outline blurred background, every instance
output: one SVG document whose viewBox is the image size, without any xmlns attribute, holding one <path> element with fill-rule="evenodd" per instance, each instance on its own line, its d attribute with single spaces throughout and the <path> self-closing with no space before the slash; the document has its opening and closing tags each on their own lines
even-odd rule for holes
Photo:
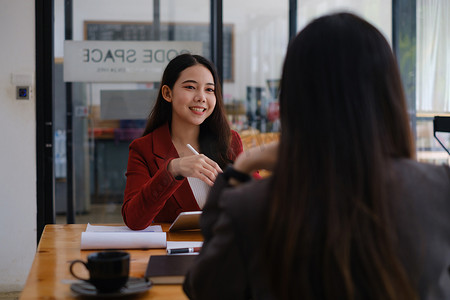
<svg viewBox="0 0 450 300">
<path fill-rule="evenodd" d="M 55 211 L 57 223 L 121 223 L 120 208 L 123 198 L 129 143 L 142 134 L 146 118 L 153 105 L 159 85 L 158 79 L 143 82 L 129 81 L 127 75 L 114 83 L 97 77 L 92 81 L 64 82 L 64 61 L 72 58 L 63 56 L 68 24 L 64 18 L 71 16 L 72 41 L 192 41 L 200 43 L 201 54 L 213 60 L 211 52 L 219 46 L 222 51 L 221 70 L 223 85 L 223 94 L 229 121 L 233 129 L 239 132 L 246 148 L 277 139 L 280 128 L 277 97 L 281 67 L 290 37 L 301 29 L 316 16 L 336 11 L 347 10 L 362 16 L 379 28 L 392 45 L 397 56 L 407 97 L 412 126 L 416 139 L 418 160 L 436 163 L 448 163 L 449 156 L 433 136 L 433 118 L 437 115 L 450 115 L 450 70 L 447 63 L 450 59 L 447 17 L 450 10 L 448 1 L 332 0 L 277 1 L 261 0 L 238 1 L 227 0 L 222 3 L 222 40 L 211 46 L 212 8 L 218 1 L 198 0 L 169 0 L 163 1 L 141 0 L 74 0 L 68 12 L 67 1 L 55 0 L 54 63 L 54 163 Z M 71 131 L 72 146 L 67 148 L 67 104 L 72 112 Z M 444 144 L 449 145 L 450 139 L 447 133 L 438 133 Z"/>
</svg>

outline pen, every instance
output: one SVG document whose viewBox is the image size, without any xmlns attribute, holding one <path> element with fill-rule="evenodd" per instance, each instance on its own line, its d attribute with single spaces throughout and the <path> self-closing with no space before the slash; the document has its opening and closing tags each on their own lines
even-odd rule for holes
<svg viewBox="0 0 450 300">
<path fill-rule="evenodd" d="M 201 248 L 202 247 L 191 247 L 187 248 L 177 248 L 167 249 L 167 253 L 169 254 L 173 254 L 188 253 L 200 252 Z"/>
<path fill-rule="evenodd" d="M 187 144 L 187 146 L 195 155 L 199 155 L 199 153 L 189 144 Z"/>
</svg>

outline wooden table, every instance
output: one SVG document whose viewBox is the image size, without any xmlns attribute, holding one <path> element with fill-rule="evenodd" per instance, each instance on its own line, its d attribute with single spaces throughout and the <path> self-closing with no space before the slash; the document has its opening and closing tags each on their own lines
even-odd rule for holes
<svg viewBox="0 0 450 300">
<path fill-rule="evenodd" d="M 77 295 L 71 291 L 70 285 L 67 281 L 76 279 L 69 273 L 69 267 L 71 260 L 78 259 L 86 260 L 88 255 L 99 250 L 93 251 L 80 250 L 81 233 L 85 230 L 87 224 L 72 224 L 70 225 L 47 225 L 44 230 L 29 274 L 24 288 L 19 299 L 77 299 Z M 187 299 L 182 290 L 181 285 L 153 285 L 148 291 L 134 296 L 133 299 L 163 299 L 167 300 L 176 299 Z M 125 250 L 131 254 L 130 267 L 130 276 L 143 278 L 150 255 L 162 255 L 166 254 L 166 249 L 150 249 L 148 250 Z M 167 233 L 167 241 L 203 241 L 200 231 L 182 231 L 174 233 Z M 170 224 L 160 224 L 165 232 L 169 229 Z"/>
</svg>

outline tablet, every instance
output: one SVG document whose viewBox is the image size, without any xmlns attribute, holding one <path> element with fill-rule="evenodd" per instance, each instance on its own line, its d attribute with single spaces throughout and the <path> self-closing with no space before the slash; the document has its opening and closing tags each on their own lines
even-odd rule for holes
<svg viewBox="0 0 450 300">
<path fill-rule="evenodd" d="M 199 220 L 202 212 L 200 211 L 192 211 L 188 212 L 184 212 L 180 213 L 172 224 L 169 229 L 169 231 L 188 230 L 196 229 L 200 229 Z"/>
</svg>

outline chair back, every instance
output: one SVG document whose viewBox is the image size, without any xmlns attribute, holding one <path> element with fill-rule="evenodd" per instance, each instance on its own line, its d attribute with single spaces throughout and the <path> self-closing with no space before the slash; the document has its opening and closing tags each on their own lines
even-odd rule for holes
<svg viewBox="0 0 450 300">
<path fill-rule="evenodd" d="M 435 116 L 433 120 L 433 134 L 435 138 L 438 142 L 445 150 L 450 156 L 450 152 L 447 148 L 437 136 L 436 133 L 439 132 L 445 132 L 450 133 L 450 116 Z"/>
</svg>

